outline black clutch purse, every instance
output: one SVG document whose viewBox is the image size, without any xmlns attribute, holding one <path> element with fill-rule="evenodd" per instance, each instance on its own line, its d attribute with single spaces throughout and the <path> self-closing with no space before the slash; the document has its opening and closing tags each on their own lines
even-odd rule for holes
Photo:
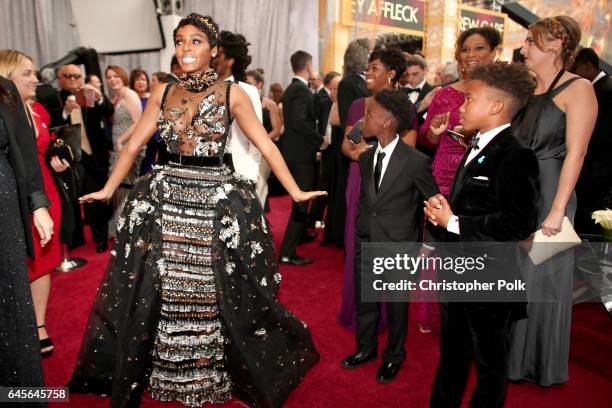
<svg viewBox="0 0 612 408">
<path fill-rule="evenodd" d="M 49 158 L 56 156 L 67 161 L 69 163 L 80 162 L 82 154 L 81 145 L 81 124 L 59 126 L 51 129 L 50 132 L 56 135 L 56 139 L 48 148 L 46 155 Z"/>
</svg>

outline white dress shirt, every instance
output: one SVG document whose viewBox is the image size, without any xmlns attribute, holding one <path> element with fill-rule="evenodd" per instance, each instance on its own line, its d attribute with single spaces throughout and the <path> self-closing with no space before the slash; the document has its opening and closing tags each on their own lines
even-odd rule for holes
<svg viewBox="0 0 612 408">
<path fill-rule="evenodd" d="M 303 83 L 308 87 L 309 87 L 309 84 L 307 80 L 299 76 L 294 76 L 293 79 L 297 79 L 301 81 Z"/>
<path fill-rule="evenodd" d="M 259 176 L 259 166 L 262 159 L 261 154 L 255 146 L 244 133 L 235 119 L 232 124 L 228 152 L 232 154 L 232 159 L 235 171 L 242 176 L 257 183 Z M 262 122 L 262 109 L 260 96 L 256 87 L 241 81 L 237 83 L 249 96 L 256 114 L 260 122 Z M 234 82 L 234 77 L 230 76 L 224 81 Z"/>
<path fill-rule="evenodd" d="M 490 130 L 482 134 L 478 133 L 477 136 L 479 140 L 477 145 L 479 149 L 470 149 L 468 156 L 465 162 L 464 167 L 476 157 L 494 138 L 496 136 L 512 124 L 508 123 Z M 450 232 L 459 235 L 460 233 L 460 229 L 459 220 L 458 216 L 454 215 L 449 219 L 446 229 Z"/>
<path fill-rule="evenodd" d="M 412 103 L 415 104 L 420 95 L 420 93 L 416 92 L 409 92 L 408 95 Z M 412 89 L 418 89 L 422 92 L 424 86 L 426 82 L 426 79 L 422 79 L 424 80 L 415 87 Z M 413 87 L 409 85 L 405 87 L 407 88 L 411 88 Z"/>
<path fill-rule="evenodd" d="M 388 144 L 385 148 L 381 148 L 379 143 L 377 147 L 374 155 L 373 166 L 374 170 L 376 167 L 378 155 L 381 152 L 385 152 L 385 156 L 383 157 L 381 173 L 378 188 L 382 182 L 388 164 L 391 156 L 399 140 L 399 135 L 396 134 L 394 140 Z"/>
<path fill-rule="evenodd" d="M 599 80 L 607 75 L 605 71 L 604 73 L 603 69 L 594 79 L 592 82 L 592 84 L 594 84 Z"/>
</svg>

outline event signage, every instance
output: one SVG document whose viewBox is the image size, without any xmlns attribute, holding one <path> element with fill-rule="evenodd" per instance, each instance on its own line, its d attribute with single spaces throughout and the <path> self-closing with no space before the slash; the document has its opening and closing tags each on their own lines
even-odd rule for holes
<svg viewBox="0 0 612 408">
<path fill-rule="evenodd" d="M 505 24 L 506 14 L 464 5 L 460 5 L 460 15 L 459 28 L 461 32 L 471 28 L 489 26 L 494 28 L 497 30 L 503 35 L 505 30 Z"/>
<path fill-rule="evenodd" d="M 425 12 L 425 0 L 343 0 L 343 16 L 342 20 L 344 25 L 352 26 L 359 25 L 375 28 L 382 31 L 386 31 L 410 34 L 412 35 L 423 36 Z"/>
</svg>

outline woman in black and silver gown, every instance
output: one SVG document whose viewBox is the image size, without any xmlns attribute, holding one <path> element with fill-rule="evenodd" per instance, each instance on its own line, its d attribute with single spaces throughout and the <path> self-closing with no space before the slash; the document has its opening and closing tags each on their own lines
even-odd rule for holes
<svg viewBox="0 0 612 408">
<path fill-rule="evenodd" d="M 580 29 L 577 23 L 569 17 L 560 16 L 541 20 L 532 25 L 522 50 L 527 67 L 535 73 L 537 80 L 537 87 L 523 114 L 518 117 L 513 124 L 516 136 L 535 152 L 539 165 L 540 198 L 538 205 L 538 223 L 546 235 L 551 236 L 560 232 L 563 217 L 567 216 L 572 224 L 576 209 L 576 197 L 574 190 L 582 166 L 597 114 L 597 103 L 592 85 L 587 81 L 565 71 L 563 67 L 568 65 L 575 49 L 580 40 Z M 531 264 L 526 270 L 527 293 L 531 300 L 527 307 L 527 318 L 517 322 L 513 328 L 509 369 L 509 380 L 530 380 L 542 386 L 565 383 L 568 379 L 568 370 L 574 267 L 572 252 L 565 252 L 535 267 Z"/>
<path fill-rule="evenodd" d="M 137 405 L 146 389 L 155 400 L 177 400 L 189 406 L 200 406 L 206 402 L 224 402 L 233 393 L 258 406 L 279 407 L 319 358 L 306 325 L 276 301 L 280 279 L 273 243 L 252 183 L 240 178 L 230 170 L 224 157 L 232 120 L 236 120 L 262 153 L 295 201 L 305 201 L 324 193 L 301 191 L 294 182 L 280 154 L 257 119 L 249 98 L 237 85 L 219 81 L 208 63 L 215 54 L 219 30 L 212 18 L 191 14 L 180 22 L 174 33 L 176 54 L 185 74 L 179 83 L 162 87 L 153 92 L 146 109 L 105 188 L 99 192 L 82 197 L 82 201 L 108 199 L 129 169 L 131 162 L 156 129 L 155 121 L 170 153 L 170 164 L 156 167 L 134 186 L 118 224 L 118 232 L 110 263 L 100 285 L 86 330 L 75 370 L 69 384 L 71 392 L 89 392 L 112 395 L 111 406 Z"/>
</svg>

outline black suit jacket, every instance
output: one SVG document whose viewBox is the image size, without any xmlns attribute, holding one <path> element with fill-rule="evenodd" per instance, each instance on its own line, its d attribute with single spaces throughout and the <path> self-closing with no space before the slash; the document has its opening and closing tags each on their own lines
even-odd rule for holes
<svg viewBox="0 0 612 408">
<path fill-rule="evenodd" d="M 330 96 L 325 88 L 323 88 L 315 94 L 314 97 L 315 114 L 317 123 L 317 130 L 320 135 L 325 135 L 326 130 L 331 109 L 333 103 Z"/>
<path fill-rule="evenodd" d="M 38 158 L 36 137 L 34 131 L 29 125 L 24 108 L 14 83 L 0 76 L 0 85 L 13 94 L 16 105 L 12 107 L 0 102 L 0 115 L 4 122 L 8 136 L 8 158 L 15 175 L 19 199 L 21 220 L 23 225 L 28 255 L 33 258 L 34 251 L 30 221 L 30 214 L 35 210 L 42 207 L 49 207 L 50 203 L 45 195 L 42 175 Z"/>
<path fill-rule="evenodd" d="M 84 123 L 96 163 L 100 170 L 101 174 L 108 172 L 109 162 L 109 154 L 112 149 L 111 141 L 107 137 L 103 127 L 103 123 L 110 123 L 114 110 L 112 104 L 105 95 L 102 104 L 95 103 L 93 108 L 81 108 Z M 51 118 L 50 128 L 63 125 L 70 124 L 70 116 L 66 119 L 63 118 L 62 113 L 65 102 L 67 98 L 71 93 L 65 90 L 61 90 L 57 95 L 54 102 L 51 98 L 46 101 Z"/>
<path fill-rule="evenodd" d="M 343 133 L 346 126 L 346 121 L 348 112 L 353 101 L 360 98 L 365 97 L 370 95 L 370 92 L 367 88 L 366 80 L 359 75 L 352 74 L 343 78 L 338 85 L 338 106 L 340 122 L 340 127 Z"/>
<path fill-rule="evenodd" d="M 291 163 L 314 163 L 316 159 L 316 153 L 323 142 L 323 136 L 316 131 L 316 121 L 313 95 L 308 86 L 298 79 L 294 78 L 292 82 L 285 90 L 282 101 L 283 105 L 284 131 L 282 138 L 281 151 L 286 162 Z"/>
<path fill-rule="evenodd" d="M 361 190 L 359 201 L 359 214 L 357 224 L 357 235 L 359 241 L 380 242 L 420 242 L 423 223 L 423 201 L 440 192 L 431 171 L 431 163 L 429 158 L 415 149 L 403 143 L 400 138 L 390 158 L 377 193 L 375 190 L 373 161 L 376 149 L 372 148 L 362 154 L 359 158 L 359 163 L 362 175 Z"/>
<path fill-rule="evenodd" d="M 493 138 L 467 166 L 463 167 L 470 150 L 467 151 L 458 168 L 451 190 L 449 201 L 454 214 L 459 217 L 460 235 L 446 233 L 447 241 L 484 242 L 513 242 L 524 240 L 536 229 L 538 194 L 538 164 L 534 152 L 523 145 L 514 137 L 510 126 Z"/>
<path fill-rule="evenodd" d="M 612 182 L 612 160 L 610 160 L 610 152 L 612 152 L 612 77 L 606 75 L 599 80 L 593 85 L 596 95 L 598 103 L 598 114 L 596 122 L 585 159 L 580 179 L 581 190 L 588 194 L 593 193 L 602 196 L 610 191 L 610 187 Z M 592 185 L 593 189 L 589 189 Z"/>
</svg>

